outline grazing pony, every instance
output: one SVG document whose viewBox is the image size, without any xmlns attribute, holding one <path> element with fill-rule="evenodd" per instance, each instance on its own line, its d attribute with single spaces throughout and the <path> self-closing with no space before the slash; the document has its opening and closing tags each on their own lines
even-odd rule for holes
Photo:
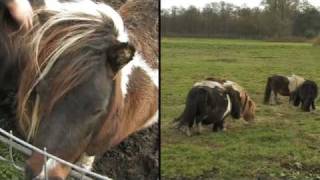
<svg viewBox="0 0 320 180">
<path fill-rule="evenodd" d="M 239 93 L 231 88 L 225 88 L 219 83 L 211 81 L 202 81 L 194 84 L 192 88 L 189 92 L 187 97 L 185 109 L 179 118 L 175 119 L 175 122 L 177 122 L 177 126 L 179 129 L 183 126 L 188 126 L 186 132 L 189 137 L 191 134 L 191 129 L 195 123 L 198 128 L 198 133 L 200 133 L 202 124 L 206 125 L 213 124 L 213 131 L 223 130 L 224 126 L 224 120 L 230 113 L 232 117 L 237 119 L 240 118 L 240 98 Z"/>
<path fill-rule="evenodd" d="M 314 110 L 316 109 L 315 104 L 315 100 L 318 94 L 318 89 L 317 85 L 314 81 L 306 80 L 296 89 L 296 90 L 291 93 L 290 97 L 290 101 L 292 101 L 294 106 L 299 106 L 301 102 L 301 108 L 303 111 L 310 112 L 311 108 Z"/>
<path fill-rule="evenodd" d="M 279 94 L 283 96 L 290 96 L 290 94 L 298 88 L 305 80 L 304 78 L 296 75 L 288 76 L 274 75 L 270 77 L 268 77 L 267 83 L 265 89 L 264 103 L 267 104 L 279 104 L 279 102 L 277 96 Z M 270 100 L 271 97 L 271 102 Z"/>
<path fill-rule="evenodd" d="M 44 6 L 39 8 L 36 12 L 33 29 L 29 32 L 20 32 L 13 40 L 13 49 L 17 49 L 15 62 L 15 67 L 10 70 L 19 69 L 17 100 L 18 128 L 21 134 L 30 142 L 41 149 L 46 148 L 48 152 L 72 163 L 80 162 L 83 167 L 90 169 L 94 160 L 94 156 L 102 154 L 112 147 L 117 145 L 130 135 L 157 122 L 158 116 L 158 1 L 144 0 L 129 1 L 120 8 L 119 13 L 104 3 L 96 3 L 90 0 L 75 1 L 62 3 L 56 0 L 46 0 Z M 27 161 L 25 172 L 26 179 L 44 179 L 44 167 L 46 163 L 49 179 L 64 179 L 68 176 L 70 168 L 50 158 L 45 162 L 44 156 L 34 151 Z"/>
<path fill-rule="evenodd" d="M 249 122 L 254 120 L 255 119 L 255 115 L 256 107 L 255 103 L 248 94 L 243 87 L 242 87 L 238 84 L 234 82 L 229 80 L 225 80 L 217 78 L 210 77 L 205 79 L 208 80 L 218 82 L 224 87 L 230 87 L 239 92 L 241 101 L 241 118 L 242 116 L 244 120 Z"/>
</svg>

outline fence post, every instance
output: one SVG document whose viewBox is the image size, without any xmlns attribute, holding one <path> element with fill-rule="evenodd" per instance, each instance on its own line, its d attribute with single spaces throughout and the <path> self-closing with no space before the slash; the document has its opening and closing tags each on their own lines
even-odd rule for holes
<svg viewBox="0 0 320 180">
<path fill-rule="evenodd" d="M 13 157 L 13 141 L 12 136 L 13 138 L 13 133 L 11 129 L 10 131 L 10 136 L 11 134 L 9 141 L 9 152 L 10 160 L 13 165 L 16 169 L 21 170 L 19 171 L 23 170 L 22 168 L 17 165 L 16 164 Z"/>
<path fill-rule="evenodd" d="M 45 151 L 44 156 L 44 168 L 45 180 L 48 180 L 47 165 L 47 150 L 45 146 L 44 148 L 44 153 Z"/>
</svg>

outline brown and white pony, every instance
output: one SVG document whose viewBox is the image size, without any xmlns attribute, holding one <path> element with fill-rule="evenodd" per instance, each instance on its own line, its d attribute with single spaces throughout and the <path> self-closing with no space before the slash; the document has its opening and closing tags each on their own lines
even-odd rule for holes
<svg viewBox="0 0 320 180">
<path fill-rule="evenodd" d="M 268 77 L 267 82 L 265 89 L 264 103 L 267 104 L 278 104 L 280 103 L 277 96 L 279 94 L 283 96 L 290 96 L 290 94 L 294 91 L 301 85 L 302 85 L 305 80 L 304 78 L 293 74 L 293 75 L 290 76 L 274 75 L 270 77 Z"/>
<path fill-rule="evenodd" d="M 241 118 L 242 116 L 244 120 L 249 122 L 254 120 L 255 118 L 256 105 L 252 98 L 251 98 L 247 92 L 243 87 L 236 83 L 232 81 L 213 77 L 208 77 L 210 78 L 206 78 L 206 80 L 214 81 L 219 83 L 224 87 L 230 87 L 239 92 L 240 93 L 241 103 Z"/>
<path fill-rule="evenodd" d="M 37 10 L 33 29 L 27 33 L 20 33 L 15 40 L 14 48 L 19 49 L 16 66 L 22 69 L 19 78 L 17 98 L 18 106 L 18 128 L 22 135 L 34 145 L 42 149 L 46 148 L 48 152 L 72 163 L 79 162 L 86 168 L 90 169 L 96 155 L 100 155 L 112 147 L 117 145 L 131 134 L 155 123 L 158 119 L 158 1 L 144 0 L 129 1 L 120 8 L 119 12 L 104 4 L 85 0 L 61 3 L 56 0 L 46 0 L 45 5 Z M 68 176 L 70 168 L 50 158 L 45 162 L 43 155 L 35 152 L 27 161 L 26 172 L 26 179 L 44 179 L 44 167 L 46 163 L 49 179 L 64 179 Z"/>
</svg>

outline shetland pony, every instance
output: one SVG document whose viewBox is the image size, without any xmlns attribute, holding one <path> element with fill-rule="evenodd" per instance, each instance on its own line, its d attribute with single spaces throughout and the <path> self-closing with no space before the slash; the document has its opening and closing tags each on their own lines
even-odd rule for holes
<svg viewBox="0 0 320 180">
<path fill-rule="evenodd" d="M 19 69 L 17 88 L 18 118 L 17 126 L 21 134 L 34 145 L 42 149 L 46 147 L 48 152 L 72 163 L 80 162 L 83 167 L 90 169 L 94 160 L 94 155 L 100 155 L 112 147 L 117 145 L 131 134 L 155 123 L 158 119 L 158 1 L 144 0 L 129 1 L 121 7 L 118 13 L 107 5 L 86 0 L 60 3 L 56 0 L 46 0 L 45 5 L 37 10 L 34 22 L 34 28 L 29 32 L 20 32 L 13 40 L 13 49 L 17 49 L 17 56 L 14 61 L 15 67 L 11 69 Z M 50 158 L 45 162 L 44 156 L 34 151 L 27 161 L 25 172 L 26 179 L 44 179 L 44 166 L 46 163 L 49 179 L 64 179 L 68 176 L 70 168 Z"/>
<path fill-rule="evenodd" d="M 298 88 L 305 80 L 304 78 L 296 75 L 288 76 L 274 75 L 270 77 L 268 77 L 267 82 L 265 89 L 264 102 L 266 104 L 279 104 L 278 98 L 277 95 L 279 94 L 283 96 L 290 96 L 290 94 Z"/>
<path fill-rule="evenodd" d="M 243 87 L 242 87 L 238 84 L 232 81 L 218 78 L 217 78 L 210 77 L 205 79 L 208 80 L 218 82 L 221 84 L 225 87 L 230 87 L 239 92 L 240 93 L 241 103 L 241 118 L 242 116 L 245 121 L 253 121 L 255 118 L 255 113 L 256 107 L 255 103 L 248 94 Z"/>
<path fill-rule="evenodd" d="M 198 128 L 198 133 L 200 133 L 202 124 L 206 125 L 213 124 L 212 130 L 215 132 L 219 130 L 223 130 L 224 126 L 224 120 L 230 113 L 233 118 L 239 119 L 240 115 L 240 98 L 239 93 L 231 88 L 225 88 L 220 84 L 216 82 L 208 81 L 202 81 L 194 84 L 192 88 L 189 92 L 187 97 L 185 109 L 179 118 L 175 119 L 175 122 L 177 122 L 177 126 L 179 129 L 183 126 L 188 126 L 186 132 L 188 136 L 191 136 L 191 129 L 195 123 Z"/>
<path fill-rule="evenodd" d="M 290 97 L 290 101 L 292 101 L 294 106 L 299 106 L 301 103 L 301 108 L 303 111 L 310 112 L 311 108 L 314 110 L 316 109 L 315 104 L 315 100 L 318 95 L 318 89 L 317 85 L 314 81 L 306 80 L 296 89 L 296 90 L 291 93 Z"/>
</svg>

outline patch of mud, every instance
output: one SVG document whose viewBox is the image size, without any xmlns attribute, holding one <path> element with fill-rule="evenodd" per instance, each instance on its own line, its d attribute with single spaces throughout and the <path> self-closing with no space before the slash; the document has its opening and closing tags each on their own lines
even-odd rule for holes
<svg viewBox="0 0 320 180">
<path fill-rule="evenodd" d="M 160 179 L 164 180 L 211 180 L 215 179 L 216 175 L 217 175 L 219 170 L 215 168 L 214 169 L 204 172 L 202 175 L 194 177 L 182 177 L 184 176 L 180 177 L 169 178 L 163 177 Z"/>
<path fill-rule="evenodd" d="M 311 177 L 316 178 L 314 179 L 319 178 L 320 172 L 320 166 L 318 164 L 312 165 L 310 165 L 298 162 L 283 162 L 285 163 L 281 163 L 281 167 L 282 167 L 286 169 L 290 172 L 297 172 L 309 175 Z"/>
<path fill-rule="evenodd" d="M 115 8 L 116 9 L 117 9 L 128 0 L 95 0 L 98 2 L 103 2 Z"/>
<path fill-rule="evenodd" d="M 119 180 L 154 180 L 158 179 L 159 175 L 159 135 L 158 137 L 159 131 L 158 124 L 156 124 L 151 127 L 135 134 L 130 137 L 115 148 L 108 152 L 104 154 L 102 158 L 98 159 L 95 164 L 94 169 L 97 172 L 112 178 Z"/>
<path fill-rule="evenodd" d="M 1 128 L 7 131 L 14 130 L 16 129 L 15 124 L 16 117 L 15 112 L 15 93 L 11 92 L 1 91 L 0 94 L 0 128 Z"/>
</svg>

